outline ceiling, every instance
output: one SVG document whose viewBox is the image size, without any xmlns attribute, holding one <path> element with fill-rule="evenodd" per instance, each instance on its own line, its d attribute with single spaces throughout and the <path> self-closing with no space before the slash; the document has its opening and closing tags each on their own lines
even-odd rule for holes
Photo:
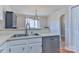
<svg viewBox="0 0 79 59">
<path fill-rule="evenodd" d="M 38 10 L 37 13 L 39 16 L 47 16 L 56 11 L 62 8 L 64 8 L 68 6 L 66 5 L 11 5 L 11 9 L 12 8 L 14 12 L 21 14 L 30 15 L 35 15 L 35 10 L 37 9 Z"/>
</svg>

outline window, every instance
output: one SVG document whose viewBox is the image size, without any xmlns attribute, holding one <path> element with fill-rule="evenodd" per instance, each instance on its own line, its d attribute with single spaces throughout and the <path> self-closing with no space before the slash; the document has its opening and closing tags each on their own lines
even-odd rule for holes
<svg viewBox="0 0 79 59">
<path fill-rule="evenodd" d="M 34 20 L 31 18 L 27 18 L 26 20 L 26 24 L 28 24 L 30 26 L 26 28 L 34 28 L 35 29 L 40 28 L 40 21 L 38 20 Z"/>
</svg>

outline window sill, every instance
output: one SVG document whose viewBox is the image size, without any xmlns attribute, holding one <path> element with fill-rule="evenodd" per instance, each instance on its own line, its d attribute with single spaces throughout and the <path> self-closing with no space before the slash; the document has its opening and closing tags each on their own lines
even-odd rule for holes
<svg viewBox="0 0 79 59">
<path fill-rule="evenodd" d="M 29 30 L 40 30 L 42 28 L 29 28 L 31 29 L 26 29 Z"/>
</svg>

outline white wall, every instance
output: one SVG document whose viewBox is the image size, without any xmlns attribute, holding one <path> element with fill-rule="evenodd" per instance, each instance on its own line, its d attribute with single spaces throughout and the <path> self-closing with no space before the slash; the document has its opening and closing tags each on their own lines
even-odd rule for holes
<svg viewBox="0 0 79 59">
<path fill-rule="evenodd" d="M 4 28 L 4 24 L 3 15 L 3 7 L 4 6 L 0 5 L 0 29 L 3 29 Z"/>
<path fill-rule="evenodd" d="M 65 14 L 65 20 L 67 17 L 66 16 L 68 12 L 68 8 L 62 8 L 64 9 L 59 9 L 59 10 L 55 12 L 51 15 L 48 17 L 48 25 L 51 31 L 52 32 L 60 35 L 60 16 L 64 14 Z"/>
<path fill-rule="evenodd" d="M 48 17 L 44 16 L 40 16 L 42 17 L 39 17 L 40 22 L 40 26 L 43 27 L 41 28 L 48 27 Z"/>
<path fill-rule="evenodd" d="M 10 7 L 12 6 L 6 5 L 4 5 L 2 6 L 4 11 L 12 11 L 14 10 Z"/>
<path fill-rule="evenodd" d="M 19 15 L 21 14 L 17 15 L 17 28 L 19 29 L 20 28 L 24 28 L 25 24 L 24 25 L 25 19 L 26 16 L 24 15 Z M 47 17 L 39 17 L 40 19 L 41 27 L 47 27 Z M 2 11 L 0 12 L 7 11 L 12 11 L 14 10 L 10 7 L 12 6 L 5 5 L 1 5 L 0 8 Z M 4 29 L 5 27 L 5 21 L 3 17 L 3 20 L 0 21 L 0 29 Z"/>
<path fill-rule="evenodd" d="M 4 28 L 4 24 L 3 20 L 0 20 L 0 29 L 3 29 Z"/>
<path fill-rule="evenodd" d="M 32 16 L 28 16 L 20 14 L 17 14 L 17 29 L 23 29 L 25 26 L 25 21 L 27 17 L 34 17 Z M 41 27 L 43 28 L 48 26 L 48 21 L 47 23 L 48 18 L 45 16 L 39 16 L 40 24 Z"/>
<path fill-rule="evenodd" d="M 25 25 L 26 16 L 24 15 L 18 14 L 16 15 L 17 17 L 16 21 L 17 20 L 16 24 L 17 22 L 16 26 L 17 24 L 17 29 L 24 29 Z"/>
<path fill-rule="evenodd" d="M 4 29 L 5 27 L 5 21 L 3 15 L 4 17 L 4 13 L 2 12 L 7 11 L 12 11 L 11 7 L 7 5 L 0 5 L 0 29 Z"/>
</svg>

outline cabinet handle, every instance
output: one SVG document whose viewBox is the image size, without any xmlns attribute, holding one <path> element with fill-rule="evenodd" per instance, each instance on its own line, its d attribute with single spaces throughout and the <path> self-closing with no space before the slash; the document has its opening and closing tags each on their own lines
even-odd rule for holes
<svg viewBox="0 0 79 59">
<path fill-rule="evenodd" d="M 32 49 L 32 45 L 30 48 Z"/>
<path fill-rule="evenodd" d="M 41 44 L 41 47 L 43 47 L 43 44 Z"/>
<path fill-rule="evenodd" d="M 9 53 L 11 53 L 11 49 L 9 47 Z"/>
<path fill-rule="evenodd" d="M 21 49 L 24 51 L 24 48 Z"/>
<path fill-rule="evenodd" d="M 58 40 L 56 39 L 50 39 L 53 40 Z"/>
</svg>

